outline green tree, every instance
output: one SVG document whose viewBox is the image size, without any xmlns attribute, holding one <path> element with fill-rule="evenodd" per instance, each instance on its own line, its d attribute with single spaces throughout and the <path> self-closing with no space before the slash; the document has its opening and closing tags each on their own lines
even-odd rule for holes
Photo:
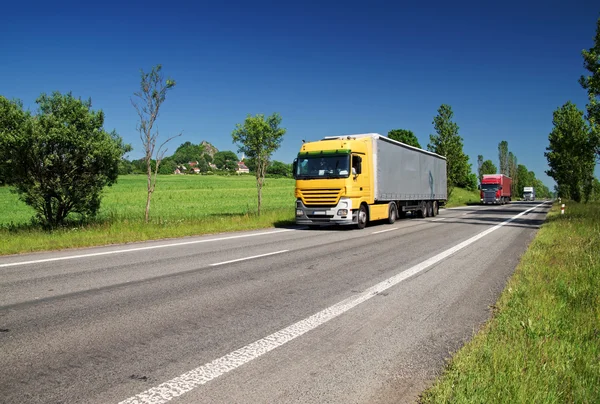
<svg viewBox="0 0 600 404">
<path fill-rule="evenodd" d="M 579 203 L 583 199 L 587 200 L 592 190 L 591 186 L 595 164 L 595 152 L 593 146 L 593 141 L 589 127 L 585 121 L 582 113 L 574 104 L 569 101 L 553 112 L 553 129 L 549 136 L 549 145 L 545 154 L 550 168 L 546 173 L 556 181 L 560 192 L 559 196 L 569 197 Z"/>
<path fill-rule="evenodd" d="M 290 177 L 292 176 L 292 165 L 290 164 L 286 164 L 282 162 L 278 161 L 273 161 L 267 168 L 267 174 L 273 175 L 277 175 L 281 176 Z"/>
<path fill-rule="evenodd" d="M 388 137 L 394 140 L 419 148 L 421 147 L 417 138 L 412 131 L 404 129 L 395 129 L 388 132 Z"/>
<path fill-rule="evenodd" d="M 499 165 L 500 169 L 499 174 L 503 174 L 509 176 L 509 159 L 508 142 L 506 141 L 501 141 L 498 146 L 499 156 Z"/>
<path fill-rule="evenodd" d="M 236 154 L 232 151 L 220 151 L 215 154 L 213 158 L 213 162 L 217 167 L 218 169 L 226 171 L 234 171 L 237 167 L 238 158 Z"/>
<path fill-rule="evenodd" d="M 204 153 L 204 146 L 200 145 L 195 145 L 188 141 L 179 146 L 176 150 L 172 157 L 175 162 L 179 164 L 186 164 L 190 162 L 194 162 L 198 161 Z"/>
<path fill-rule="evenodd" d="M 433 124 L 437 135 L 430 135 L 430 142 L 427 146 L 428 150 L 446 157 L 447 163 L 448 196 L 450 196 L 454 187 L 465 181 L 470 172 L 470 166 L 468 163 L 468 156 L 463 153 L 463 140 L 458 133 L 459 128 L 457 124 L 452 121 L 453 115 L 450 105 L 442 104 L 438 110 L 438 115 L 434 116 Z"/>
<path fill-rule="evenodd" d="M 497 168 L 493 163 L 492 161 L 488 159 L 483 162 L 481 168 L 481 174 L 482 176 L 488 174 L 496 174 L 497 172 Z"/>
<path fill-rule="evenodd" d="M 508 176 L 512 179 L 511 186 L 511 195 L 515 196 L 519 194 L 518 190 L 519 184 L 519 180 L 517 176 L 517 169 L 518 165 L 516 156 L 511 152 L 509 152 L 509 156 L 508 161 L 509 161 L 508 172 Z"/>
<path fill-rule="evenodd" d="M 272 153 L 278 149 L 285 133 L 286 129 L 280 127 L 282 119 L 277 112 L 265 118 L 264 114 L 259 114 L 253 117 L 248 115 L 243 124 L 237 124 L 232 134 L 233 142 L 238 145 L 238 152 L 241 152 L 250 159 L 254 159 L 256 164 L 256 169 L 255 173 L 257 186 L 258 200 L 258 215 L 260 215 L 261 204 L 262 200 L 262 189 L 266 172 Z"/>
<path fill-rule="evenodd" d="M 95 216 L 100 206 L 102 189 L 116 182 L 120 159 L 128 148 L 114 131 L 109 133 L 104 130 L 104 112 L 92 111 L 92 102 L 74 98 L 71 93 L 65 95 L 55 92 L 50 96 L 43 94 L 37 99 L 38 111 L 36 117 L 22 111 L 22 104 L 0 97 L 0 149 L 1 159 L 11 174 L 8 178 L 8 184 L 13 186 L 21 200 L 35 209 L 37 217 L 46 228 L 54 228 L 63 224 L 69 214 L 75 213 L 84 218 Z"/>
<path fill-rule="evenodd" d="M 150 72 L 146 73 L 142 70 L 140 70 L 141 77 L 140 90 L 134 94 L 138 101 L 131 100 L 132 104 L 138 113 L 139 121 L 137 128 L 144 148 L 145 154 L 147 181 L 147 196 L 145 212 L 145 220 L 148 224 L 149 217 L 151 198 L 156 187 L 158 170 L 161 162 L 167 150 L 164 146 L 171 140 L 176 137 L 181 135 L 181 133 L 171 137 L 166 140 L 156 148 L 159 135 L 158 130 L 154 130 L 154 126 L 159 115 L 160 109 L 166 98 L 167 92 L 175 86 L 176 82 L 171 79 L 165 79 L 161 71 L 162 67 L 160 64 L 152 68 Z M 153 170 L 152 163 L 153 158 L 155 162 Z"/>
<path fill-rule="evenodd" d="M 597 158 L 600 158 L 600 18 L 597 19 L 596 26 L 596 32 L 593 46 L 588 50 L 583 50 L 582 54 L 584 61 L 584 66 L 591 74 L 587 76 L 581 76 L 579 82 L 583 88 L 587 91 L 589 102 L 586 107 L 587 111 L 587 118 L 590 124 L 592 144 L 595 150 Z"/>
<path fill-rule="evenodd" d="M 530 176 L 533 172 L 528 171 L 527 167 L 521 164 L 519 164 L 517 168 L 518 188 L 515 196 L 517 195 L 521 197 L 523 196 L 523 187 L 534 187 L 533 183 L 534 177 Z M 536 189 L 536 194 L 538 191 Z M 540 196 L 538 192 L 539 197 Z"/>
</svg>

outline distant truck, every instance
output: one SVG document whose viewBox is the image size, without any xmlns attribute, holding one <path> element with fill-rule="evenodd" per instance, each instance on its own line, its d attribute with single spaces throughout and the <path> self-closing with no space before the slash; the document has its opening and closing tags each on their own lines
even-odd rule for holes
<svg viewBox="0 0 600 404">
<path fill-rule="evenodd" d="M 535 201 L 535 191 L 533 187 L 524 187 L 523 192 L 523 200 L 526 201 Z"/>
<path fill-rule="evenodd" d="M 503 204 L 511 202 L 511 191 L 512 179 L 509 177 L 502 174 L 489 174 L 487 175 L 483 175 L 480 188 L 480 195 L 481 203 L 486 204 L 490 203 L 493 204 Z"/>
<path fill-rule="evenodd" d="M 370 221 L 387 220 L 390 224 L 410 211 L 420 217 L 435 216 L 447 201 L 447 178 L 445 157 L 396 141 L 375 133 L 326 137 L 322 140 L 304 143 L 293 164 L 293 171 L 296 182 L 295 192 L 296 202 L 296 223 L 313 227 L 325 225 L 354 225 L 361 229 Z"/>
</svg>

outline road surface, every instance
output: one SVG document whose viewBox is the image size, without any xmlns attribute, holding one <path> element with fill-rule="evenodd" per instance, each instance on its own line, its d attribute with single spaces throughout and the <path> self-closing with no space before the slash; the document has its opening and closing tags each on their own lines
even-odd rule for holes
<svg viewBox="0 0 600 404">
<path fill-rule="evenodd" d="M 485 320 L 524 251 L 544 219 L 551 204 L 536 202 L 494 206 L 475 206 L 444 210 L 436 218 L 399 220 L 394 224 L 379 223 L 363 230 L 282 228 L 47 253 L 0 257 L 0 395 L 2 403 L 155 403 L 164 402 L 193 403 L 382 403 L 413 402 L 443 368 L 446 359 L 476 332 Z"/>
</svg>

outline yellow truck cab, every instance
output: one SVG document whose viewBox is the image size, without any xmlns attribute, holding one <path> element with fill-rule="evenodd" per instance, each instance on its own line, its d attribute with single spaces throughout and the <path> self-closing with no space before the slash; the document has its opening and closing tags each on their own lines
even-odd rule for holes
<svg viewBox="0 0 600 404">
<path fill-rule="evenodd" d="M 419 212 L 422 217 L 435 215 L 446 200 L 446 163 L 445 158 L 374 133 L 328 137 L 318 141 L 304 143 L 293 165 L 294 177 L 296 181 L 295 195 L 296 199 L 296 223 L 310 226 L 331 225 L 355 225 L 359 228 L 364 228 L 368 221 L 385 219 L 391 223 L 408 212 Z"/>
</svg>

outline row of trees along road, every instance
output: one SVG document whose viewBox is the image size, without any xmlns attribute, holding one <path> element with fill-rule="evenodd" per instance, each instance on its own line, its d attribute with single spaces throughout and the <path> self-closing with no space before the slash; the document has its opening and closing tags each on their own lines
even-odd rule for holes
<svg viewBox="0 0 600 404">
<path fill-rule="evenodd" d="M 517 157 L 509 150 L 507 141 L 501 141 L 498 146 L 500 170 L 491 160 L 484 160 L 483 155 L 478 155 L 477 164 L 478 168 L 477 175 L 471 172 L 471 165 L 468 157 L 463 150 L 463 139 L 458 133 L 459 127 L 453 120 L 453 112 L 451 106 L 442 103 L 433 120 L 433 124 L 436 134 L 432 134 L 427 149 L 446 157 L 447 161 L 448 193 L 450 195 L 455 187 L 465 188 L 469 190 L 475 190 L 481 181 L 483 175 L 501 173 L 513 178 L 512 194 L 516 196 L 522 196 L 523 187 L 532 186 L 536 188 L 536 192 L 539 197 L 551 197 L 550 190 L 536 177 L 534 172 L 528 170 L 526 166 L 517 163 Z M 388 137 L 412 146 L 421 148 L 417 138 L 412 131 L 404 129 L 395 129 L 388 132 Z"/>
<path fill-rule="evenodd" d="M 549 136 L 549 145 L 545 154 L 550 168 L 547 172 L 557 183 L 557 192 L 559 196 L 577 201 L 600 200 L 600 181 L 594 177 L 594 171 L 597 163 L 600 159 L 600 19 L 598 17 L 593 45 L 589 50 L 583 50 L 582 55 L 585 69 L 591 74 L 579 77 L 579 82 L 583 89 L 587 91 L 588 101 L 586 108 L 586 114 L 569 101 L 553 112 L 553 128 Z"/>
</svg>

